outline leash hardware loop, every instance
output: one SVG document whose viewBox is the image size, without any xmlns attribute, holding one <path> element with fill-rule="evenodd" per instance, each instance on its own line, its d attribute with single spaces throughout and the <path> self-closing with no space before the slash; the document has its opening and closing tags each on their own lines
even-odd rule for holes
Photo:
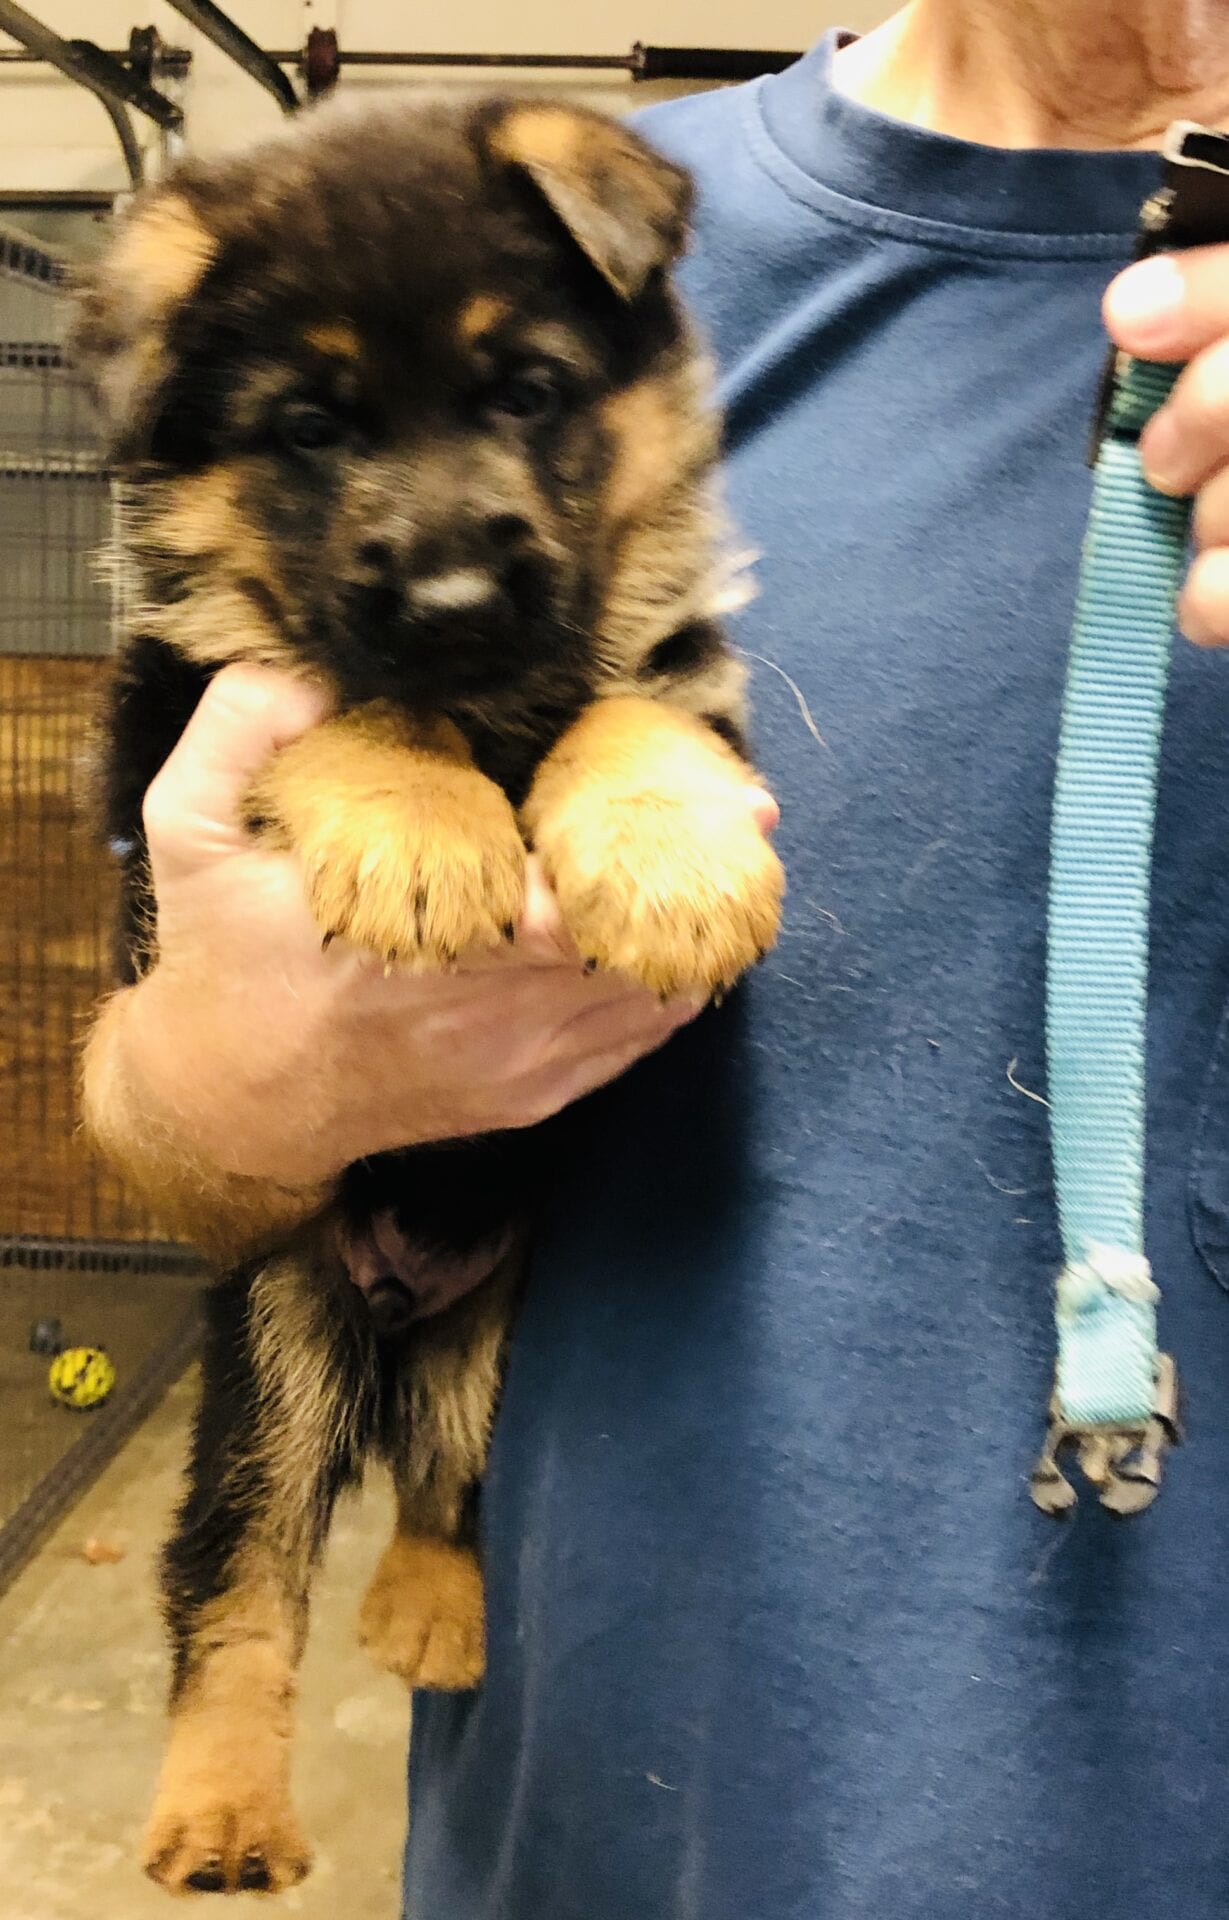
<svg viewBox="0 0 1229 1920">
<path fill-rule="evenodd" d="M 1078 1504 L 1077 1490 L 1063 1470 L 1063 1459 L 1070 1454 L 1085 1478 L 1095 1487 L 1101 1506 L 1124 1518 L 1145 1510 L 1158 1494 L 1166 1452 L 1181 1442 L 1178 1377 L 1175 1362 L 1167 1353 L 1158 1354 L 1152 1412 L 1146 1421 L 1113 1423 L 1074 1422 L 1068 1418 L 1056 1387 L 1050 1399 L 1045 1442 L 1030 1480 L 1030 1495 L 1040 1511 L 1061 1518 Z"/>
</svg>

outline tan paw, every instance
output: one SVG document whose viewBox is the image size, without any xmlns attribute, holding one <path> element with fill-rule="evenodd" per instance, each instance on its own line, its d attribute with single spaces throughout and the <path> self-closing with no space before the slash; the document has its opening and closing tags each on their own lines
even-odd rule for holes
<svg viewBox="0 0 1229 1920">
<path fill-rule="evenodd" d="M 311 1857 L 280 1776 L 285 1764 L 280 1752 L 271 1755 L 274 1779 L 261 1779 L 252 1754 L 211 1752 L 201 1743 L 190 1757 L 178 1733 L 173 1742 L 144 1844 L 143 1865 L 148 1876 L 172 1893 L 281 1892 L 299 1883 L 310 1870 Z"/>
<path fill-rule="evenodd" d="M 450 1691 L 466 1690 L 479 1685 L 485 1666 L 485 1613 L 481 1572 L 474 1554 L 446 1542 L 397 1535 L 386 1550 L 361 1608 L 359 1637 L 375 1662 L 417 1688 Z"/>
<path fill-rule="evenodd" d="M 429 966 L 447 965 L 468 948 L 496 946 L 509 936 L 524 903 L 525 849 L 507 798 L 496 787 L 466 769 L 441 769 L 436 784 L 435 805 L 425 809 L 417 793 L 371 796 L 361 813 L 328 815 L 306 825 L 296 842 L 313 914 L 325 937 L 340 936 L 390 961 Z"/>
<path fill-rule="evenodd" d="M 542 824 L 536 843 L 572 937 L 587 960 L 629 974 L 659 995 L 724 992 L 776 942 L 785 878 L 779 861 L 755 824 L 741 792 L 715 784 L 712 790 L 687 801 L 652 794 L 606 797 L 599 790 L 577 794 Z"/>
</svg>

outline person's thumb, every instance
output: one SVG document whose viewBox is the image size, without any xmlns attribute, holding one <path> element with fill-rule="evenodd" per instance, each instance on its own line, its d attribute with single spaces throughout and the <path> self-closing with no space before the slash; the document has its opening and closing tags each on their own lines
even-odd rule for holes
<svg viewBox="0 0 1229 1920">
<path fill-rule="evenodd" d="M 266 667 L 238 664 L 226 667 L 211 680 L 181 738 L 146 794 L 143 816 L 155 873 L 200 866 L 227 854 L 246 843 L 242 806 L 254 779 L 269 758 L 327 716 L 332 704 L 325 688 Z"/>
<path fill-rule="evenodd" d="M 749 786 L 746 791 L 746 799 L 754 820 L 761 832 L 767 839 L 774 833 L 780 822 L 780 807 L 771 793 L 759 786 Z"/>
</svg>

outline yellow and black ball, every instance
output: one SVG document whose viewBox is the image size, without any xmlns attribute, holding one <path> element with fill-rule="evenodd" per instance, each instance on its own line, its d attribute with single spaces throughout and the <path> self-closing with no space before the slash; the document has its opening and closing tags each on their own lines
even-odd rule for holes
<svg viewBox="0 0 1229 1920">
<path fill-rule="evenodd" d="M 115 1368 L 107 1354 L 98 1347 L 70 1347 L 58 1354 L 53 1361 L 49 1373 L 50 1392 L 56 1401 L 73 1410 L 84 1410 L 96 1407 L 107 1399 L 116 1384 Z"/>
</svg>

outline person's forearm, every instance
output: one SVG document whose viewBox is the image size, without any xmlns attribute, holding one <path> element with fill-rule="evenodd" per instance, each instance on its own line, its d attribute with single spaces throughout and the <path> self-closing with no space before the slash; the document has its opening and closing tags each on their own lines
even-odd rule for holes
<svg viewBox="0 0 1229 1920">
<path fill-rule="evenodd" d="M 148 990 L 149 983 L 116 993 L 104 1004 L 85 1046 L 82 1077 L 83 1108 L 87 1129 L 100 1150 L 148 1203 L 162 1230 L 190 1241 L 215 1260 L 230 1260 L 283 1241 L 289 1231 L 319 1211 L 329 1200 L 335 1183 L 325 1180 L 298 1187 L 232 1173 L 219 1166 L 187 1129 L 143 1069 L 144 1007 L 138 998 Z"/>
</svg>

